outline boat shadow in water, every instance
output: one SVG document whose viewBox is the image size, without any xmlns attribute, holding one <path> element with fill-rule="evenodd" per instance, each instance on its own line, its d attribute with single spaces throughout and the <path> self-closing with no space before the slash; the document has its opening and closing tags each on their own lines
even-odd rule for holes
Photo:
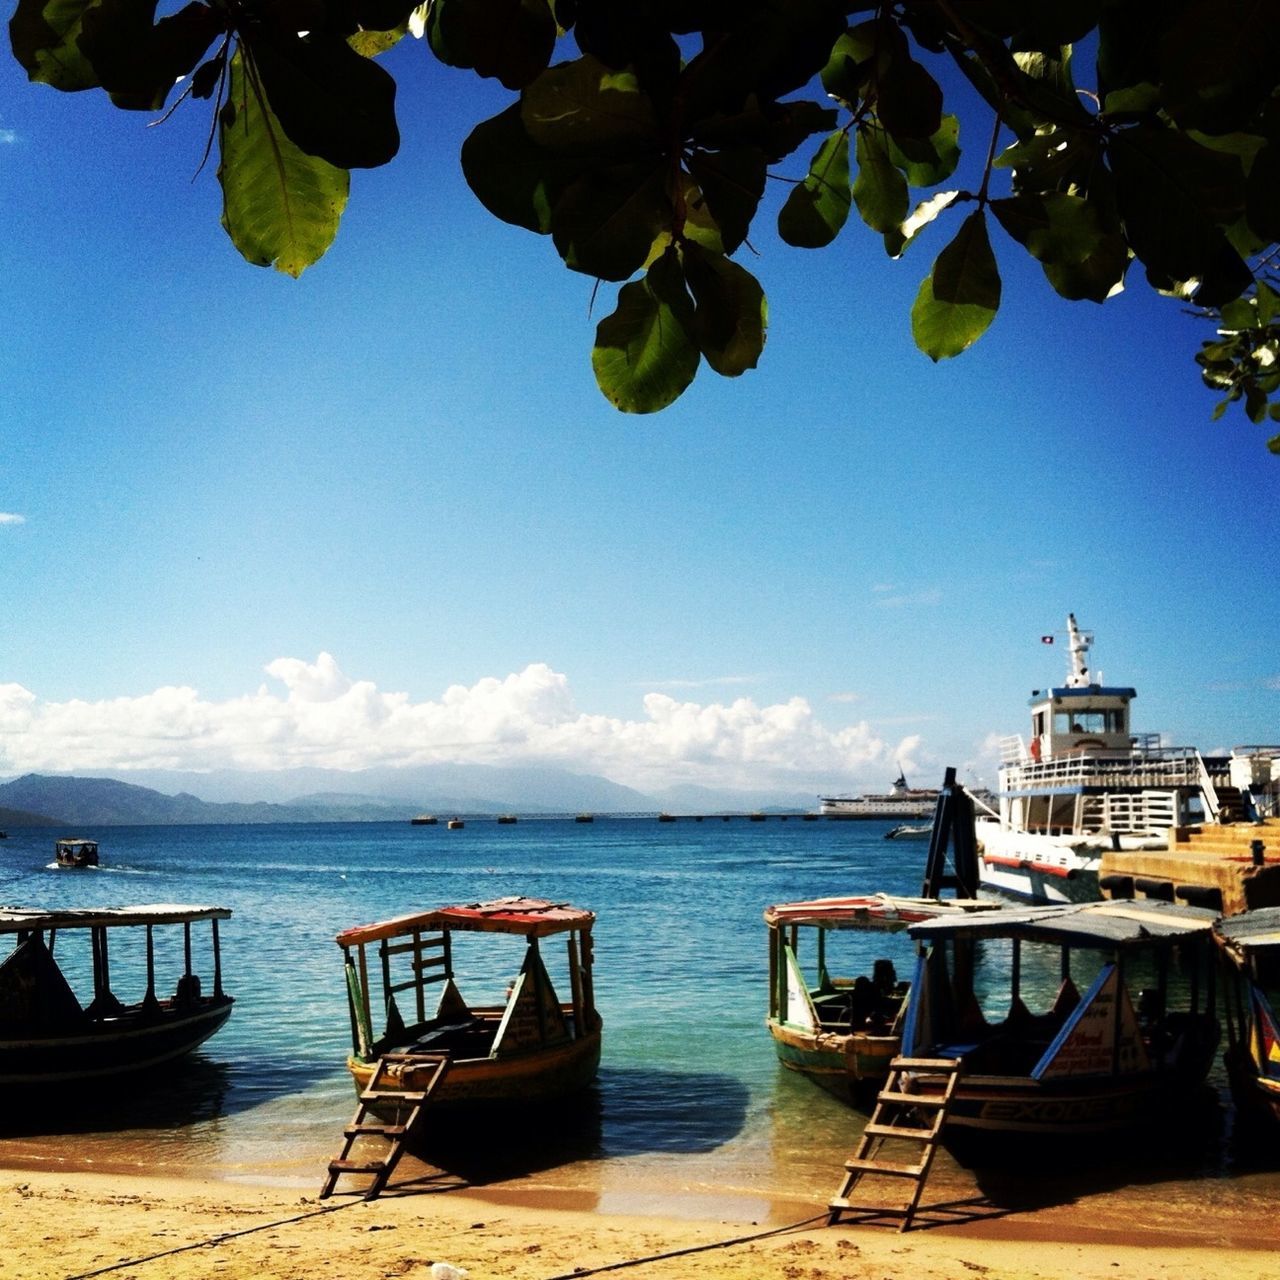
<svg viewBox="0 0 1280 1280">
<path fill-rule="evenodd" d="M 652 1154 L 694 1154 L 714 1150 L 738 1136 L 746 1122 L 748 1091 L 738 1080 L 719 1074 L 603 1069 L 593 1087 L 558 1103 L 470 1114 L 424 1115 L 423 1131 L 408 1147 L 415 1161 L 472 1186 L 508 1181 L 572 1163 Z M 417 1176 L 397 1177 L 398 1190 L 420 1189 L 435 1182 L 444 1190 L 448 1183 L 435 1175 Z"/>
<path fill-rule="evenodd" d="M 975 1134 L 960 1142 L 944 1141 L 948 1153 L 976 1184 L 981 1196 L 972 1203 L 974 1217 L 998 1216 L 1072 1204 L 1107 1191 L 1222 1176 L 1228 1138 L 1228 1114 L 1216 1089 L 1208 1087 L 1183 1101 L 1176 1114 L 1127 1130 L 1121 1135 L 1082 1134 L 1072 1139 L 1054 1138 L 1042 1146 L 1030 1144 L 1035 1156 L 1033 1173 L 1029 1172 L 1028 1143 L 983 1141 Z"/>
<path fill-rule="evenodd" d="M 44 1135 L 106 1133 L 149 1129 L 170 1130 L 218 1119 L 236 1108 L 228 1103 L 235 1094 L 230 1066 L 196 1053 L 184 1059 L 178 1071 L 172 1065 L 134 1072 L 121 1079 L 82 1087 L 79 1091 L 62 1086 L 26 1089 L 0 1101 L 0 1137 L 7 1138 Z"/>
</svg>

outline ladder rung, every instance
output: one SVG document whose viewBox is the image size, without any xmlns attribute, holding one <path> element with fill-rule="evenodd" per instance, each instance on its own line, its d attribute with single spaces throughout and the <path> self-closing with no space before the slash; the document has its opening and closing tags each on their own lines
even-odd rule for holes
<svg viewBox="0 0 1280 1280">
<path fill-rule="evenodd" d="M 829 1202 L 829 1209 L 857 1212 L 863 1212 L 876 1215 L 890 1215 L 901 1216 L 907 1211 L 898 1207 L 878 1205 L 856 1205 L 850 1202 L 847 1197 L 835 1196 Z"/>
<path fill-rule="evenodd" d="M 935 1096 L 883 1091 L 878 1096 L 877 1101 L 904 1104 L 922 1107 L 935 1107 L 939 1108 L 945 1105 L 944 1099 Z"/>
<path fill-rule="evenodd" d="M 949 1058 L 897 1058 L 891 1061 L 891 1069 L 920 1070 L 939 1072 L 951 1072 L 957 1069 L 961 1060 Z"/>
<path fill-rule="evenodd" d="M 392 1089 L 376 1090 L 370 1087 L 359 1095 L 361 1101 L 404 1101 L 405 1103 L 418 1104 L 425 1100 L 426 1096 L 425 1092 L 410 1092 Z"/>
<path fill-rule="evenodd" d="M 402 1136 L 408 1131 L 406 1125 L 376 1124 L 369 1124 L 362 1122 L 347 1127 L 344 1131 L 344 1136 L 349 1138 L 364 1135 L 382 1135 L 390 1138 Z"/>
<path fill-rule="evenodd" d="M 897 1177 L 920 1178 L 926 1167 L 920 1164 L 907 1165 L 874 1160 L 853 1158 L 845 1162 L 845 1168 L 851 1172 L 872 1173 L 879 1173 Z"/>
<path fill-rule="evenodd" d="M 339 1159 L 329 1162 L 329 1173 L 378 1173 L 385 1170 L 386 1164 L 384 1160 L 372 1161 L 353 1161 L 345 1159 Z"/>
<path fill-rule="evenodd" d="M 936 1136 L 937 1132 L 936 1128 L 909 1127 L 881 1124 L 870 1122 L 864 1127 L 864 1135 L 919 1141 L 930 1141 Z"/>
</svg>

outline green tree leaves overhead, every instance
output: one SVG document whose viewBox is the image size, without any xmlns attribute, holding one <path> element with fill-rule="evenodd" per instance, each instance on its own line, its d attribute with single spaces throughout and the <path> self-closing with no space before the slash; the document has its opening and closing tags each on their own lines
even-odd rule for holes
<svg viewBox="0 0 1280 1280">
<path fill-rule="evenodd" d="M 240 253 L 252 264 L 270 266 L 295 277 L 322 255 L 332 243 L 348 196 L 349 174 L 318 157 L 306 154 L 287 136 L 264 95 L 260 81 L 247 67 L 240 52 L 230 59 L 228 94 L 218 118 L 222 158 L 219 173 L 224 195 L 223 225 Z"/>
<path fill-rule="evenodd" d="M 917 255 L 916 241 L 942 244 L 909 317 L 917 345 L 935 361 L 962 353 L 990 327 L 1002 299 L 997 254 L 1029 253 L 1058 297 L 1100 303 L 1136 279 L 1183 305 L 1189 300 L 1220 330 L 1198 356 L 1204 381 L 1256 422 L 1274 419 L 1280 328 L 1274 269 L 1280 232 L 1280 29 L 1263 0 L 901 0 L 891 7 L 864 0 L 226 0 L 198 0 L 157 19 L 155 0 L 18 0 L 9 26 L 12 51 L 31 79 L 69 92 L 101 88 L 118 107 L 157 111 L 168 101 L 217 111 L 225 227 L 246 259 L 297 275 L 329 248 L 348 194 L 348 170 L 387 164 L 400 146 L 393 76 L 375 59 L 414 33 L 399 49 L 495 80 L 513 95 L 503 110 L 476 125 L 461 150 L 464 176 L 483 206 L 498 218 L 545 236 L 568 269 L 620 285 L 615 310 L 599 323 L 591 360 L 601 389 L 622 410 L 652 412 L 680 396 L 704 362 L 723 377 L 754 369 L 764 347 L 766 304 L 760 284 L 736 259 L 751 250 L 771 268 L 778 254 L 760 229 L 774 218 L 783 243 L 825 249 L 845 230 L 851 207 L 892 258 Z M 945 108 L 961 79 L 979 95 L 962 120 Z"/>
</svg>

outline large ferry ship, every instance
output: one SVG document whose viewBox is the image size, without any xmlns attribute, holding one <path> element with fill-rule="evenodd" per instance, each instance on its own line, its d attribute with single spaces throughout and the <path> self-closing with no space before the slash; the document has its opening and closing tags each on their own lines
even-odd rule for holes
<svg viewBox="0 0 1280 1280">
<path fill-rule="evenodd" d="M 830 818 L 868 819 L 933 818 L 940 791 L 936 789 L 911 788 L 908 784 L 902 769 L 888 793 L 870 793 L 859 796 L 820 797 L 819 814 Z"/>
<path fill-rule="evenodd" d="M 1038 902 L 1087 901 L 1100 897 L 1099 871 L 1104 852 L 1168 849 L 1177 831 L 1207 824 L 1257 820 L 1277 812 L 1280 785 L 1280 747 L 1236 747 L 1229 756 L 1204 756 L 1194 747 L 1163 746 L 1159 733 L 1134 734 L 1130 724 L 1130 705 L 1137 692 L 1131 687 L 1105 685 L 1091 674 L 1085 661 L 1094 640 L 1068 615 L 1069 672 L 1066 685 L 1032 693 L 1030 737 L 1015 736 L 1002 740 L 997 810 L 977 821 L 980 881 L 984 886 Z"/>
</svg>

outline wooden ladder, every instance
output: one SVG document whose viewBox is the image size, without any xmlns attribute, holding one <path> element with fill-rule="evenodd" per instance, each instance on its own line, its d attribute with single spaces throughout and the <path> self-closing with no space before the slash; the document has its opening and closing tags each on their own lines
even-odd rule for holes
<svg viewBox="0 0 1280 1280">
<path fill-rule="evenodd" d="M 828 1225 L 836 1225 L 844 1214 L 859 1214 L 862 1218 L 901 1215 L 899 1231 L 907 1231 L 916 1211 L 961 1072 L 962 1059 L 896 1057 L 891 1063 L 889 1072 L 853 1157 L 845 1162 L 846 1175 L 839 1193 L 830 1201 Z M 908 1202 L 904 1207 L 852 1203 L 849 1196 L 861 1179 L 873 1175 L 909 1180 L 913 1185 Z M 908 1072 L 925 1072 L 946 1077 L 941 1094 L 923 1095 L 903 1091 L 902 1076 Z M 886 1142 L 914 1144 L 919 1153 L 913 1163 L 880 1158 Z M 914 1123 L 919 1112 L 933 1112 L 927 1123 Z"/>
<path fill-rule="evenodd" d="M 345 1174 L 372 1175 L 372 1181 L 364 1192 L 364 1199 L 372 1200 L 381 1193 L 404 1152 L 406 1144 L 419 1123 L 423 1109 L 448 1072 L 450 1061 L 445 1055 L 404 1054 L 388 1053 L 380 1057 L 366 1088 L 359 1096 L 359 1105 L 352 1121 L 344 1130 L 344 1145 L 339 1155 L 329 1163 L 327 1177 L 319 1195 L 322 1200 L 334 1192 L 339 1178 Z M 433 1068 L 425 1089 L 411 1091 L 387 1082 L 392 1065 Z M 380 1152 L 363 1159 L 353 1158 L 353 1148 L 362 1140 L 381 1143 Z M 389 1123 L 376 1118 L 373 1114 L 378 1107 L 395 1110 L 395 1121 Z"/>
</svg>

